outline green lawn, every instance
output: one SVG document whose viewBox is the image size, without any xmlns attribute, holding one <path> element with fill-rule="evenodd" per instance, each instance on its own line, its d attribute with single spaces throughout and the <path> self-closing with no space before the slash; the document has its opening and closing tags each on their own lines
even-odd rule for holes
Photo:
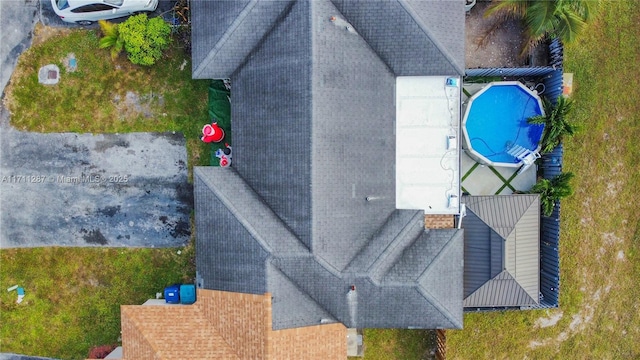
<svg viewBox="0 0 640 360">
<path fill-rule="evenodd" d="M 367 360 L 386 360 L 391 359 L 414 360 L 432 359 L 431 352 L 435 350 L 436 342 L 434 331 L 426 330 L 375 329 L 365 329 L 363 334 L 364 346 L 364 358 L 352 357 L 350 360 L 362 359 Z"/>
<path fill-rule="evenodd" d="M 85 248 L 46 248 L 1 250 L 0 255 L 0 277 L 2 287 L 0 293 L 0 351 L 67 359 L 85 359 L 91 346 L 107 344 L 117 344 L 120 333 L 120 304 L 140 304 L 162 291 L 165 286 L 175 283 L 192 282 L 195 274 L 193 245 L 181 249 L 181 254 L 177 253 L 178 249 L 107 249 Z M 22 303 L 16 304 L 17 293 L 3 290 L 13 285 L 21 285 L 25 290 L 25 297 Z"/>
<path fill-rule="evenodd" d="M 117 133 L 143 131 L 174 131 L 183 133 L 187 140 L 190 169 L 194 165 L 209 165 L 209 146 L 200 141 L 202 128 L 209 120 L 207 105 L 209 80 L 192 80 L 190 56 L 186 55 L 177 42 L 156 65 L 149 67 L 133 65 L 126 58 L 124 53 L 115 61 L 111 60 L 108 49 L 98 49 L 99 35 L 97 31 L 54 29 L 37 25 L 34 45 L 21 56 L 11 81 L 7 87 L 5 103 L 11 114 L 11 124 L 19 130 L 45 132 Z M 52 63 L 58 65 L 61 70 L 61 80 L 57 86 L 43 86 L 38 83 L 37 72 L 40 67 Z M 72 52 L 77 60 L 77 71 L 71 72 L 66 70 L 64 60 Z"/>
<path fill-rule="evenodd" d="M 572 117 L 584 130 L 565 142 L 565 170 L 576 174 L 573 184 L 577 194 L 563 202 L 561 250 L 561 294 L 559 310 L 466 314 L 464 331 L 447 331 L 448 358 L 459 359 L 640 358 L 640 288 L 636 284 L 640 276 L 640 206 L 634 193 L 640 186 L 640 125 L 637 91 L 640 80 L 636 65 L 640 51 L 640 10 L 632 0 L 607 2 L 600 17 L 592 23 L 577 43 L 565 48 L 565 72 L 574 72 L 574 96 L 576 107 Z M 0 251 L 0 283 L 4 289 L 17 283 L 25 288 L 27 295 L 23 304 L 15 305 L 15 292 L 8 293 L 0 288 L 0 351 L 66 358 L 84 358 L 92 345 L 117 343 L 119 332 L 119 304 L 139 304 L 167 284 L 193 278 L 193 247 L 187 247 L 180 256 L 175 249 L 29 249 Z M 207 82 L 191 81 L 188 61 L 177 49 L 156 68 L 143 69 L 129 65 L 122 59 L 115 64 L 97 49 L 97 36 L 76 30 L 67 37 L 57 36 L 40 48 L 36 45 L 20 61 L 19 77 L 11 80 L 16 90 L 8 99 L 13 114 L 12 123 L 19 129 L 44 131 L 110 132 L 172 130 L 184 132 L 188 139 L 190 165 L 209 163 L 208 149 L 198 143 L 202 117 L 206 118 Z M 412 330 L 366 330 L 365 335 L 366 359 L 419 359 L 427 356 L 432 346 L 432 333 Z M 74 89 L 44 88 L 34 83 L 32 71 L 49 62 L 58 63 L 70 51 L 75 52 L 80 66 L 90 65 L 78 75 L 64 74 L 76 83 Z M 127 89 L 150 98 L 151 118 L 112 109 L 114 95 L 126 96 Z M 99 101 L 97 105 L 82 102 L 80 115 L 69 115 L 67 97 L 79 98 L 80 94 Z M 556 325 L 541 328 L 538 321 L 554 315 L 562 315 Z M 109 84 L 107 88 L 91 85 L 99 80 Z M 18 99 L 31 99 L 17 108 Z M 178 70 L 186 60 L 185 71 Z M 157 94 L 164 94 L 162 105 Z"/>
<path fill-rule="evenodd" d="M 191 64 L 188 56 L 176 46 L 155 66 L 148 68 L 131 65 L 124 56 L 113 62 L 106 50 L 99 50 L 97 32 L 84 30 L 65 30 L 37 27 L 33 46 L 22 55 L 6 92 L 5 103 L 12 113 L 11 122 L 17 129 L 41 132 L 66 132 L 117 133 L 137 131 L 174 131 L 183 133 L 187 139 L 189 172 L 196 165 L 209 165 L 209 147 L 200 141 L 202 126 L 208 121 L 207 104 L 209 81 L 195 81 L 191 79 Z M 117 344 L 120 332 L 120 304 L 140 304 L 174 282 L 193 282 L 195 274 L 194 249 L 192 245 L 179 249 L 122 249 L 66 248 L 0 249 L 0 352 L 11 352 L 67 359 L 85 359 L 90 348 L 97 345 Z M 61 81 L 56 87 L 45 87 L 37 83 L 37 70 L 50 62 L 61 67 Z M 71 51 L 77 56 L 78 70 L 72 73 L 65 70 L 63 60 Z M 16 293 L 3 290 L 13 285 L 21 285 L 27 294 L 22 304 L 16 304 Z M 139 107 L 126 101 L 127 92 L 137 95 Z"/>
<path fill-rule="evenodd" d="M 640 54 L 640 9 L 634 1 L 607 1 L 598 19 L 592 22 L 576 43 L 565 46 L 565 72 L 574 72 L 574 88 L 575 110 L 570 118 L 583 128 L 578 135 L 565 141 L 564 170 L 576 173 L 573 185 L 576 194 L 562 203 L 560 309 L 547 311 L 519 311 L 469 314 L 465 316 L 464 331 L 447 331 L 448 359 L 506 359 L 510 358 L 547 359 L 631 359 L 640 357 L 640 306 L 640 288 L 637 284 L 640 277 L 640 206 L 636 192 L 640 187 L 640 104 L 637 90 L 640 85 L 638 62 Z M 561 314 L 560 320 L 554 326 L 540 327 L 538 320 Z"/>
</svg>

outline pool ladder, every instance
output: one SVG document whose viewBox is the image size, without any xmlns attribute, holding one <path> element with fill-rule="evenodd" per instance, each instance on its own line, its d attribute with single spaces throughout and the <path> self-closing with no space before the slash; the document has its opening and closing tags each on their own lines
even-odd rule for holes
<svg viewBox="0 0 640 360">
<path fill-rule="evenodd" d="M 535 160 L 542 156 L 537 152 L 532 151 L 523 147 L 519 145 L 514 145 L 506 152 L 510 155 L 523 162 L 523 166 L 519 169 L 518 173 L 522 173 L 535 163 Z"/>
</svg>

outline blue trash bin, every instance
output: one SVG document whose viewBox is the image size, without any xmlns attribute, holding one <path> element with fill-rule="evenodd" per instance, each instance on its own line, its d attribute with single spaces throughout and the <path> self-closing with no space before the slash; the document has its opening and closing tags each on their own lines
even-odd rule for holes
<svg viewBox="0 0 640 360">
<path fill-rule="evenodd" d="M 166 303 L 177 304 L 181 303 L 180 302 L 180 286 L 179 284 L 176 284 L 169 286 L 164 289 L 164 296 Z"/>
<path fill-rule="evenodd" d="M 179 289 L 180 296 L 180 300 L 181 304 L 191 304 L 195 303 L 196 299 L 196 294 L 195 285 L 191 284 L 185 284 L 180 286 L 180 291 Z"/>
</svg>

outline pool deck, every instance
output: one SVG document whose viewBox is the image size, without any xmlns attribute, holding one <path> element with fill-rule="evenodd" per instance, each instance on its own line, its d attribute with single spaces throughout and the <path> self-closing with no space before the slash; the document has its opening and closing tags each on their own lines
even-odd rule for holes
<svg viewBox="0 0 640 360">
<path fill-rule="evenodd" d="M 460 172 L 462 175 L 461 181 L 462 191 L 472 195 L 507 195 L 517 191 L 527 192 L 536 182 L 536 174 L 537 166 L 532 166 L 521 174 L 517 174 L 518 168 L 514 168 L 483 165 L 478 163 L 470 157 L 464 150 L 461 153 L 461 165 Z M 483 88 L 486 84 L 465 84 L 463 86 L 464 91 L 462 95 L 463 104 L 461 113 L 465 113 L 468 98 Z"/>
</svg>

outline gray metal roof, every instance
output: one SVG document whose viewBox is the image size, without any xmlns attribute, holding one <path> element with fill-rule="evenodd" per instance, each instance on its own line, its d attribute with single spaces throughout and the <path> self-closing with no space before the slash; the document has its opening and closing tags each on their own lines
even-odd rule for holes
<svg viewBox="0 0 640 360">
<path fill-rule="evenodd" d="M 539 303 L 539 234 L 540 208 L 538 195 L 497 195 L 495 196 L 469 196 L 462 198 L 468 211 L 462 223 L 465 232 L 464 307 L 484 307 L 525 306 Z"/>
<path fill-rule="evenodd" d="M 329 0 L 310 1 L 277 2 L 269 6 L 247 1 L 243 7 L 230 7 L 228 16 L 240 19 L 229 22 L 234 36 L 251 31 L 263 34 L 258 41 L 247 41 L 237 53 L 226 48 L 232 43 L 220 45 L 216 55 L 194 48 L 201 60 L 194 57 L 194 76 L 229 75 L 233 86 L 231 110 L 234 154 L 233 169 L 199 168 L 194 169 L 196 215 L 198 284 L 203 288 L 247 292 L 270 292 L 273 297 L 273 329 L 320 324 L 320 320 L 341 322 L 349 326 L 382 327 L 460 328 L 462 324 L 462 293 L 463 239 L 461 230 L 424 232 L 423 212 L 395 210 L 395 73 L 383 57 L 338 8 Z M 224 6 L 194 3 L 193 27 L 197 28 L 209 21 L 200 11 L 224 10 Z M 439 75 L 456 74 L 455 66 L 442 67 L 434 66 L 420 70 L 426 75 L 442 71 Z M 218 46 L 226 35 L 209 35 L 217 39 L 200 43 L 194 34 L 194 47 Z M 263 19 L 274 19 L 270 27 L 261 23 L 255 30 L 248 25 L 264 11 L 270 14 Z M 402 66 L 420 68 L 424 58 L 403 61 Z M 409 28 L 418 29 L 415 19 L 405 16 L 399 22 L 410 21 Z M 357 296 L 348 295 L 351 284 L 357 286 Z M 371 13 L 368 21 L 379 23 L 378 15 Z M 216 58 L 231 51 L 230 59 Z M 247 43 L 256 44 L 248 51 L 244 47 Z M 439 51 L 434 56 L 442 60 L 444 54 Z M 431 36 L 422 31 L 422 38 Z"/>
</svg>

